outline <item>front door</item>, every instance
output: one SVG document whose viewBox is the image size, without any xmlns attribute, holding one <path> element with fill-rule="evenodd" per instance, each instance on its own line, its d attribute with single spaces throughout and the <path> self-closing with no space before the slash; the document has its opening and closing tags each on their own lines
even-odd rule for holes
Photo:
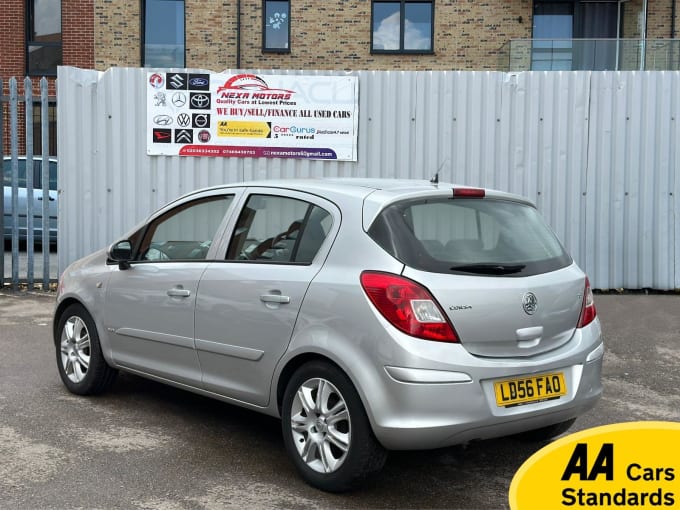
<svg viewBox="0 0 680 510">
<path fill-rule="evenodd" d="M 194 346 L 194 312 L 199 281 L 213 252 L 212 243 L 222 224 L 233 197 L 229 195 L 213 195 L 180 204 L 159 216 L 141 231 L 135 258 L 128 269 L 113 269 L 108 286 L 105 325 L 109 335 L 114 360 L 119 365 L 153 375 L 193 386 L 200 386 L 201 372 Z"/>
</svg>

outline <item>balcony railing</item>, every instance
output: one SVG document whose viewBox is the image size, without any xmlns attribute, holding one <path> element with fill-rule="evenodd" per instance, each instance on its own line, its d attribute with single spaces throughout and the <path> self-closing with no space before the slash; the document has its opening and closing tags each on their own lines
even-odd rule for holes
<svg viewBox="0 0 680 510">
<path fill-rule="evenodd" d="M 548 70 L 680 70 L 680 40 L 676 39 L 520 39 L 508 41 L 500 50 L 499 69 L 507 71 Z"/>
</svg>

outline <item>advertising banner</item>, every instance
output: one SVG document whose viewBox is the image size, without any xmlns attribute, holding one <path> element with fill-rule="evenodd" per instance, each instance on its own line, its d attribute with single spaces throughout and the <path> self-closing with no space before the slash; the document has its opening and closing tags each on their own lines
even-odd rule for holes
<svg viewBox="0 0 680 510">
<path fill-rule="evenodd" d="M 289 158 L 357 161 L 358 102 L 358 80 L 356 76 L 331 76 L 228 74 L 170 72 L 151 72 L 146 75 L 147 85 L 147 155 L 158 155 Z"/>
</svg>

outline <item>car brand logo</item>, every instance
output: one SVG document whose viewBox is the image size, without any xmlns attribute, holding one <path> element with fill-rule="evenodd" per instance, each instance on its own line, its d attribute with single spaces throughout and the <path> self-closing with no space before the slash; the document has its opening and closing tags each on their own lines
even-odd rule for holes
<svg viewBox="0 0 680 510">
<path fill-rule="evenodd" d="M 165 107 L 166 105 L 166 94 L 163 92 L 156 92 L 154 95 L 154 105 L 158 107 Z"/>
<path fill-rule="evenodd" d="M 171 129 L 167 129 L 155 128 L 152 133 L 153 139 L 153 143 L 171 143 L 172 139 L 172 134 Z"/>
<path fill-rule="evenodd" d="M 201 130 L 198 134 L 198 140 L 203 143 L 205 143 L 209 142 L 211 138 L 211 133 L 207 130 Z"/>
<path fill-rule="evenodd" d="M 187 77 L 186 73 L 175 73 L 167 75 L 167 89 L 186 89 Z"/>
<path fill-rule="evenodd" d="M 176 129 L 175 132 L 175 143 L 193 143 L 193 130 L 189 129 Z"/>
<path fill-rule="evenodd" d="M 177 123 L 182 127 L 187 127 L 191 124 L 191 119 L 189 115 L 185 113 L 181 113 L 177 118 Z"/>
<path fill-rule="evenodd" d="M 209 74 L 189 74 L 189 89 L 194 90 L 209 90 L 209 85 L 210 81 L 209 78 Z"/>
<path fill-rule="evenodd" d="M 153 119 L 154 124 L 161 126 L 167 126 L 172 124 L 173 122 L 173 118 L 168 115 L 156 115 Z"/>
<path fill-rule="evenodd" d="M 193 114 L 193 121 L 192 126 L 196 128 L 202 128 L 209 127 L 210 123 L 210 114 L 198 113 Z"/>
<path fill-rule="evenodd" d="M 178 92 L 172 95 L 172 103 L 175 107 L 180 108 L 185 106 L 187 101 L 186 95 L 184 93 Z"/>
<path fill-rule="evenodd" d="M 150 85 L 155 88 L 157 89 L 162 87 L 164 83 L 164 80 L 161 74 L 155 73 L 150 76 L 149 81 Z"/>
<path fill-rule="evenodd" d="M 524 293 L 522 300 L 522 305 L 525 313 L 529 315 L 533 315 L 537 311 L 538 307 L 538 302 L 537 298 L 535 294 L 531 292 Z"/>
<path fill-rule="evenodd" d="M 196 93 L 190 93 L 190 102 L 191 108 L 198 109 L 210 109 L 210 97 L 208 94 Z"/>
</svg>

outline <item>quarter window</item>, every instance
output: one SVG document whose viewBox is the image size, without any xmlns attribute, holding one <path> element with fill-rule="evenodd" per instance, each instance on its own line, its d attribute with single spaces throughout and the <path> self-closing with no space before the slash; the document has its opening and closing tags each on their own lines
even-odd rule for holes
<svg viewBox="0 0 680 510">
<path fill-rule="evenodd" d="M 398 1 L 372 0 L 372 20 L 371 47 L 373 53 L 433 53 L 433 30 L 434 4 L 433 0 L 404 0 Z"/>
<path fill-rule="evenodd" d="M 183 260 L 205 260 L 212 242 L 233 199 L 233 195 L 211 197 L 181 205 L 172 210 L 153 221 L 147 228 L 138 256 L 139 260 L 156 261 Z"/>
<path fill-rule="evenodd" d="M 57 66 L 62 65 L 62 38 L 61 15 L 61 0 L 29 0 L 27 4 L 26 45 L 26 63 L 27 73 L 34 76 L 57 75 Z"/>
<path fill-rule="evenodd" d="M 185 67 L 185 0 L 146 0 L 144 7 L 144 27 L 143 66 L 148 67 Z"/>
<path fill-rule="evenodd" d="M 225 259 L 233 261 L 253 261 L 285 263 L 311 264 L 332 226 L 332 217 L 326 210 L 304 201 L 290 198 L 265 195 L 251 195 L 239 217 L 230 245 Z"/>
<path fill-rule="evenodd" d="M 264 0 L 263 13 L 263 51 L 282 52 L 290 52 L 290 1 L 272 0 Z"/>
</svg>

